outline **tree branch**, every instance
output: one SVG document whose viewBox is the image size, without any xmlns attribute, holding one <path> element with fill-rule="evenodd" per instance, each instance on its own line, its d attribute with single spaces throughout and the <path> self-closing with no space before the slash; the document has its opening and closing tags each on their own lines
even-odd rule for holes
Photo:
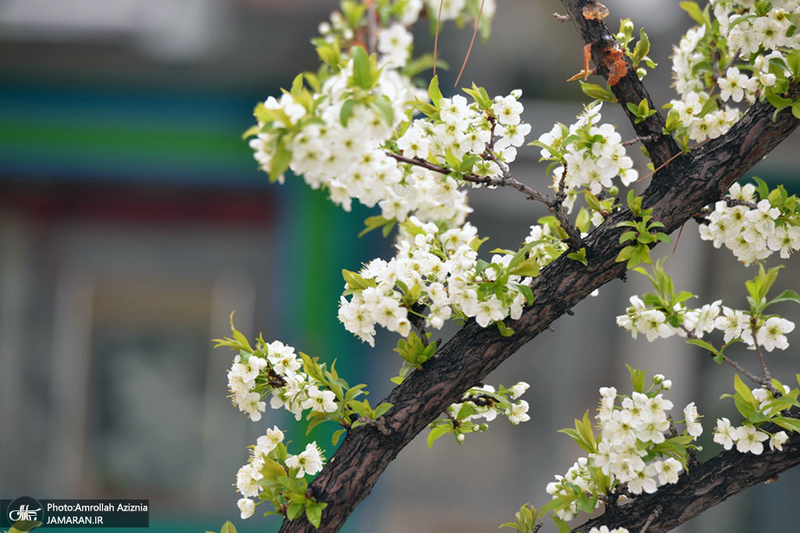
<svg viewBox="0 0 800 533">
<path fill-rule="evenodd" d="M 507 165 L 499 160 L 490 147 L 486 148 L 492 160 L 498 165 L 502 172 L 502 176 L 480 176 L 473 174 L 464 174 L 459 177 L 465 181 L 488 186 L 501 187 L 512 187 L 525 195 L 527 199 L 544 203 L 556 217 L 568 236 L 568 242 L 570 250 L 577 251 L 582 247 L 582 240 L 579 232 L 569 219 L 561 204 L 563 200 L 563 179 L 558 195 L 554 198 L 539 192 L 520 182 L 513 177 Z M 445 175 L 453 174 L 452 170 L 419 158 L 409 158 L 386 150 L 385 154 L 400 162 L 416 166 Z"/>
<path fill-rule="evenodd" d="M 607 509 L 604 514 L 575 528 L 575 532 L 584 532 L 604 524 L 610 529 L 623 527 L 633 532 L 642 530 L 650 517 L 658 511 L 658 518 L 648 525 L 647 533 L 662 533 L 672 529 L 747 488 L 775 478 L 780 473 L 800 464 L 800 434 L 791 432 L 782 452 L 767 449 L 760 455 L 739 452 L 734 449 L 721 453 L 683 475 L 677 484 L 661 486 L 655 494 L 639 496 L 627 505 Z M 770 430 L 781 430 L 776 426 Z"/>
<path fill-rule="evenodd" d="M 631 103 L 637 106 L 643 100 L 647 100 L 650 109 L 657 110 L 648 92 L 637 75 L 627 56 L 617 57 L 621 48 L 608 28 L 602 20 L 590 20 L 584 17 L 583 12 L 584 7 L 598 4 L 593 0 L 562 0 L 569 17 L 582 40 L 587 44 L 591 44 L 592 58 L 598 73 L 608 80 L 610 75 L 610 68 L 619 60 L 627 63 L 627 73 L 611 86 L 611 91 L 618 100 L 629 119 L 637 135 L 646 147 L 656 168 L 681 151 L 670 136 L 663 135 L 662 131 L 666 124 L 664 119 L 658 111 L 649 118 L 637 124 L 635 122 L 636 118 L 625 105 Z"/>
</svg>

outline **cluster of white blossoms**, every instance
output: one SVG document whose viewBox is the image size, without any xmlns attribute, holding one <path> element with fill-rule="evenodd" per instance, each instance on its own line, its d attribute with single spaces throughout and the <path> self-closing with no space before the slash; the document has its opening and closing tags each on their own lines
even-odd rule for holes
<svg viewBox="0 0 800 533">
<path fill-rule="evenodd" d="M 489 109 L 483 109 L 474 101 L 471 105 L 463 95 L 440 99 L 437 106 L 439 111 L 436 119 L 415 119 L 396 143 L 403 156 L 431 161 L 447 166 L 453 158 L 460 161 L 471 155 L 477 160 L 471 171 L 480 176 L 496 176 L 502 173 L 501 167 L 488 156 L 487 147 L 491 146 L 495 156 L 504 163 L 512 163 L 516 158 L 516 149 L 524 144 L 525 138 L 531 131 L 531 126 L 521 122 L 522 105 L 518 100 L 521 95 L 521 90 L 514 90 L 506 97 L 496 96 Z"/>
<path fill-rule="evenodd" d="M 631 494 L 654 493 L 659 486 L 676 483 L 684 467 L 680 461 L 657 451 L 657 446 L 667 441 L 671 431 L 675 434 L 671 419 L 667 413 L 674 405 L 659 392 L 671 388 L 671 381 L 657 374 L 653 379 L 654 386 L 647 393 L 633 392 L 631 396 L 622 396 L 621 405 L 617 405 L 617 390 L 613 387 L 600 388 L 600 401 L 597 418 L 601 435 L 597 438 L 595 452 L 581 458 L 562 476 L 556 476 L 556 481 L 549 484 L 545 490 L 555 498 L 574 495 L 576 486 L 581 493 L 602 494 L 620 484 L 625 484 Z M 683 411 L 686 429 L 683 435 L 691 437 L 690 442 L 696 440 L 703 432 L 694 403 L 689 403 Z M 564 520 L 571 520 L 579 513 L 577 499 L 567 507 L 557 511 L 555 515 Z M 599 469 L 608 479 L 608 486 L 600 487 L 595 484 L 597 477 L 590 469 Z"/>
<path fill-rule="evenodd" d="M 487 423 L 496 419 L 498 415 L 505 415 L 513 425 L 529 421 L 530 417 L 527 413 L 529 409 L 529 403 L 520 399 L 509 408 L 503 407 L 500 403 L 492 401 L 482 401 L 497 394 L 494 387 L 490 385 L 483 385 L 468 390 L 464 395 L 462 402 L 453 404 L 447 408 L 452 417 L 460 422 L 474 421 L 482 417 Z M 525 382 L 519 382 L 506 391 L 509 398 L 516 400 L 531 386 Z M 465 416 L 458 416 L 465 404 L 470 404 L 469 414 Z M 456 436 L 461 442 L 464 438 L 463 434 Z M 484 426 L 479 430 L 486 430 Z"/>
<path fill-rule="evenodd" d="M 482 2 L 481 28 L 487 28 L 496 13 L 496 0 L 483 0 L 476 3 L 474 0 L 382 0 L 377 3 L 379 8 L 388 7 L 387 11 L 391 11 L 393 19 L 388 25 L 375 27 L 378 40 L 378 50 L 387 62 L 401 68 L 409 61 L 413 37 L 408 27 L 417 22 L 424 8 L 434 18 L 443 22 L 460 19 L 466 20 L 476 18 L 478 8 Z M 319 33 L 326 41 L 344 43 L 352 41 L 354 37 L 354 32 L 347 19 L 342 13 L 335 11 L 331 14 L 329 22 L 324 22 L 319 25 Z"/>
<path fill-rule="evenodd" d="M 671 101 L 672 109 L 678 114 L 681 123 L 686 129 L 690 139 L 700 142 L 710 138 L 716 138 L 726 133 L 741 117 L 741 111 L 728 107 L 718 109 L 714 106 L 707 106 L 709 97 L 703 77 L 697 75 L 699 66 L 707 62 L 708 45 L 705 25 L 690 29 L 682 38 L 678 46 L 673 48 L 672 67 L 674 85 L 681 98 Z M 741 101 L 741 94 L 723 91 L 722 98 L 725 102 L 732 93 L 735 102 Z M 728 82 L 721 79 L 720 89 Z M 750 86 L 748 81 L 745 86 Z"/>
<path fill-rule="evenodd" d="M 783 430 L 771 434 L 746 421 L 742 426 L 732 426 L 730 421 L 726 418 L 720 418 L 717 422 L 714 432 L 714 442 L 721 445 L 728 451 L 735 445 L 738 452 L 759 455 L 764 451 L 764 441 L 768 441 L 770 449 L 783 451 L 783 444 L 788 440 L 788 436 Z M 758 404 L 758 409 L 764 416 L 766 420 L 779 415 L 786 406 L 776 402 L 776 396 L 768 389 L 758 387 L 751 390 L 753 402 Z M 783 385 L 781 394 L 791 397 L 795 397 L 797 391 L 791 391 L 788 386 Z"/>
<path fill-rule="evenodd" d="M 725 134 L 741 117 L 741 113 L 738 109 L 727 107 L 708 112 L 705 107 L 709 97 L 706 92 L 690 92 L 681 99 L 671 101 L 672 109 L 677 112 L 681 122 L 685 127 L 690 139 L 699 142 L 709 139 L 713 139 Z"/>
<path fill-rule="evenodd" d="M 731 425 L 730 421 L 726 418 L 717 419 L 717 423 L 714 433 L 714 442 L 721 445 L 728 451 L 735 445 L 737 450 L 742 453 L 752 453 L 759 456 L 764 450 L 763 442 L 769 439 L 769 446 L 771 450 L 783 451 L 783 444 L 788 440 L 788 435 L 782 430 L 771 435 L 756 428 L 750 424 L 746 424 L 736 427 Z"/>
<path fill-rule="evenodd" d="M 557 192 L 563 177 L 567 196 L 564 206 L 570 211 L 577 195 L 585 189 L 596 195 L 605 189 L 612 187 L 614 178 L 619 177 L 622 184 L 628 186 L 638 178 L 638 172 L 633 168 L 633 161 L 627 154 L 620 135 L 612 124 L 600 124 L 602 102 L 586 108 L 575 123 L 568 127 L 558 122 L 551 131 L 540 136 L 536 144 L 542 147 L 541 154 L 543 160 L 563 161 L 566 165 L 556 167 L 553 171 L 554 188 Z"/>
<path fill-rule="evenodd" d="M 797 222 L 793 207 L 789 213 L 773 206 L 768 197 L 756 202 L 755 188 L 751 183 L 744 186 L 735 183 L 728 192 L 728 200 L 716 202 L 714 211 L 706 217 L 708 223 L 700 226 L 700 235 L 703 240 L 713 241 L 714 247 L 719 248 L 724 245 L 747 267 L 754 262 L 764 260 L 775 252 L 780 252 L 780 257 L 786 259 L 792 253 L 800 248 L 800 226 L 794 225 Z"/>
<path fill-rule="evenodd" d="M 749 60 L 751 56 L 763 50 L 796 49 L 800 48 L 800 38 L 795 30 L 795 22 L 800 11 L 800 7 L 795 0 L 772 0 L 767 8 L 757 2 L 746 0 L 742 1 L 724 0 L 710 0 L 716 18 L 719 23 L 721 34 L 727 38 L 728 51 L 731 55 L 738 54 L 743 60 Z"/>
<path fill-rule="evenodd" d="M 707 22 L 688 31 L 674 50 L 672 70 L 675 87 L 682 98 L 671 102 L 690 139 L 700 142 L 726 133 L 742 116 L 739 110 L 727 107 L 720 108 L 708 98 L 714 83 L 719 90 L 718 98 L 723 102 L 746 102 L 752 105 L 767 90 L 776 86 L 778 82 L 791 76 L 785 54 L 800 47 L 800 37 L 793 22 L 800 13 L 797 2 L 786 0 L 771 2 L 767 8 L 762 3 L 749 1 L 713 0 L 711 4 L 718 26 L 709 26 Z M 750 62 L 738 66 L 733 62 L 737 59 Z"/>
<path fill-rule="evenodd" d="M 460 191 L 456 180 L 419 167 L 400 163 L 386 154 L 395 131 L 412 118 L 409 102 L 428 100 L 424 92 L 417 89 L 403 69 L 411 62 L 414 37 L 407 27 L 417 21 L 424 6 L 431 13 L 438 13 L 439 1 L 405 0 L 379 1 L 381 12 L 392 15 L 373 28 L 377 54 L 373 65 L 356 41 L 352 20 L 337 12 L 319 26 L 322 37 L 317 49 L 329 67 L 321 77 L 307 74 L 306 79 L 313 92 L 299 86 L 277 98 L 269 97 L 255 113 L 259 124 L 247 132 L 254 135 L 250 144 L 260 168 L 271 174 L 271 179 L 282 182 L 287 169 L 302 177 L 313 188 L 326 188 L 333 202 L 349 211 L 354 198 L 369 208 L 379 204 L 384 219 L 403 221 L 412 213 L 424 221 L 444 221 L 451 227 L 462 225 L 469 211 L 465 191 Z M 399 145 L 414 143 L 414 135 L 420 136 L 424 150 L 406 149 L 410 157 L 426 158 L 429 144 L 432 154 L 444 155 L 447 148 L 461 156 L 467 153 L 483 154 L 492 136 L 486 117 L 465 105 L 466 99 L 460 96 L 452 99 L 436 125 L 422 119 L 414 123 Z M 516 147 L 521 146 L 531 126 L 519 124 L 518 96 L 497 98 L 495 113 L 500 123 L 495 130 L 497 156 L 506 163 L 514 160 Z M 440 20 L 466 20 L 478 18 L 474 0 L 444 0 Z M 495 10 L 495 1 L 483 3 L 480 27 L 487 28 Z M 496 163 L 484 161 L 475 168 L 484 175 L 501 173 Z M 342 56 L 340 48 L 351 52 Z"/>
<path fill-rule="evenodd" d="M 335 412 L 338 408 L 333 391 L 320 388 L 321 384 L 317 383 L 301 370 L 302 362 L 297 356 L 293 347 L 287 346 L 278 341 L 260 346 L 259 350 L 250 354 L 243 353 L 235 356 L 232 366 L 228 373 L 228 385 L 233 403 L 253 421 L 259 421 L 266 408 L 266 402 L 262 399 L 271 392 L 270 406 L 274 409 L 286 408 L 299 420 L 305 410 L 327 413 Z"/>
<path fill-rule="evenodd" d="M 425 325 L 439 330 L 453 314 L 462 319 L 474 317 L 482 327 L 506 318 L 519 319 L 527 299 L 526 290 L 532 276 L 562 253 L 566 247 L 551 231 L 550 226 L 532 226 L 530 235 L 525 239 L 530 248 L 517 264 L 511 265 L 515 253 L 494 254 L 489 263 L 479 260 L 477 250 L 481 242 L 474 227 L 468 223 L 461 227 L 442 231 L 436 224 L 423 222 L 412 216 L 401 228 L 395 257 L 389 261 L 374 259 L 348 280 L 340 303 L 339 318 L 347 330 L 373 346 L 376 324 L 407 337 L 411 329 L 410 313 L 420 316 L 426 310 Z"/>
<path fill-rule="evenodd" d="M 686 337 L 691 334 L 696 338 L 702 338 L 704 334 L 717 330 L 722 332 L 725 344 L 737 339 L 745 343 L 751 349 L 755 349 L 756 345 L 770 352 L 776 349 L 785 350 L 789 345 L 786 334 L 794 330 L 794 323 L 786 319 L 775 316 L 759 319 L 754 326 L 750 312 L 728 308 L 719 300 L 696 309 L 688 308 L 681 302 L 672 312 L 673 317 L 678 319 L 679 327 L 673 326 L 668 320 L 667 314 L 663 310 L 648 306 L 637 295 L 630 297 L 631 306 L 627 307 L 626 314 L 617 317 L 617 324 L 630 333 L 635 340 L 640 332 L 651 342 L 659 338 L 668 338 L 673 336 Z"/>
<path fill-rule="evenodd" d="M 458 443 L 462 444 L 465 440 L 466 435 L 487 431 L 489 422 L 494 420 L 499 416 L 506 416 L 511 424 L 516 425 L 530 420 L 529 403 L 518 398 L 529 389 L 529 383 L 519 382 L 508 389 L 501 385 L 498 390 L 490 385 L 482 385 L 471 388 L 464 393 L 460 401 L 451 405 L 447 408 L 446 417 L 440 418 L 432 422 L 429 426 L 431 430 L 428 436 L 428 442 L 429 448 L 438 439 L 446 434 L 452 434 Z"/>
<path fill-rule="evenodd" d="M 383 146 L 390 138 L 404 112 L 403 103 L 425 95 L 412 86 L 409 79 L 390 67 L 384 67 L 372 92 L 376 102 L 382 102 L 380 108 L 355 101 L 352 96 L 351 80 L 353 65 L 352 59 L 347 67 L 324 82 L 320 94 L 314 97 L 317 103 L 312 114 L 296 102 L 291 94 L 284 94 L 278 101 L 271 96 L 265 103 L 265 108 L 278 110 L 292 122 L 284 127 L 278 126 L 258 134 L 250 143 L 261 168 L 268 172 L 280 149 L 290 152 L 289 168 L 313 188 L 326 187 L 334 203 L 349 211 L 354 198 L 369 208 L 379 204 L 384 218 L 404 220 L 411 211 L 424 220 L 449 220 L 452 225 L 460 225 L 471 210 L 467 204 L 466 195 L 452 178 L 443 179 L 426 170 L 411 169 L 388 156 Z M 342 119 L 344 105 L 349 115 L 344 123 Z M 386 106 L 390 107 L 391 123 L 387 122 Z M 283 133 L 288 127 L 298 130 L 291 134 Z"/>
<path fill-rule="evenodd" d="M 277 450 L 279 446 L 283 446 L 284 434 L 278 427 L 275 426 L 257 439 L 256 445 L 251 447 L 251 452 L 248 462 L 238 470 L 236 477 L 236 483 L 237 491 L 244 497 L 238 500 L 238 505 L 242 519 L 247 519 L 254 514 L 256 504 L 254 500 L 259 500 L 259 496 L 264 489 L 263 484 L 258 482 L 264 478 L 263 471 L 268 461 L 274 463 L 278 458 Z M 307 445 L 304 451 L 296 455 L 287 455 L 285 461 L 286 466 L 295 478 L 301 478 L 307 475 L 314 475 L 322 469 L 325 460 L 315 441 Z"/>
<path fill-rule="evenodd" d="M 742 336 L 742 329 L 734 329 L 739 325 L 749 325 L 749 316 L 738 310 L 736 318 L 742 320 L 733 325 L 727 321 L 729 308 L 725 308 L 726 315 L 717 327 L 717 320 L 723 308 L 719 300 L 696 309 L 688 308 L 682 303 L 672 310 L 672 314 L 677 318 L 679 326 L 674 326 L 668 321 L 668 317 L 664 310 L 648 306 L 635 294 L 630 299 L 631 304 L 626 310 L 626 314 L 616 317 L 616 324 L 632 334 L 632 338 L 636 339 L 639 333 L 644 334 L 650 342 L 660 338 L 668 338 L 675 335 L 686 338 L 688 332 L 699 338 L 715 329 L 720 329 L 727 332 L 732 331 L 736 332 L 733 338 Z"/>
</svg>

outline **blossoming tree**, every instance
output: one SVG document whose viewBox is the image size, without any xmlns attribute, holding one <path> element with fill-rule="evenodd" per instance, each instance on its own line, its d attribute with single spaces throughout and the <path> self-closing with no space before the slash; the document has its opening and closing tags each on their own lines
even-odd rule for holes
<svg viewBox="0 0 800 533">
<path fill-rule="evenodd" d="M 330 365 L 276 341 L 248 340 L 232 326 L 233 336 L 217 341 L 236 353 L 228 378 L 233 403 L 255 423 L 268 405 L 308 419 L 311 427 L 328 421 L 340 425 L 332 440 L 342 446 L 326 461 L 316 441 L 297 451 L 284 443 L 284 431 L 274 425 L 251 448 L 250 459 L 235 476 L 242 519 L 262 511 L 283 515 L 282 531 L 337 531 L 403 447 L 427 428 L 429 445 L 447 434 L 461 442 L 500 415 L 515 424 L 527 421 L 526 383 L 483 386 L 484 377 L 586 296 L 631 270 L 650 278 L 654 292 L 634 297 L 616 320 L 620 327 L 651 342 L 676 335 L 706 351 L 717 363 L 734 368 L 732 395 L 740 420 L 718 419 L 713 430 L 720 452 L 705 464 L 697 461 L 695 441 L 704 431 L 694 402 L 673 412 L 669 379 L 631 368 L 631 391 L 602 387 L 596 416 L 588 413 L 565 430 L 587 453 L 545 489 L 541 507 L 524 504 L 507 528 L 535 532 L 547 517 L 562 531 L 570 531 L 569 521 L 602 507 L 603 514 L 575 528 L 578 532 L 667 531 L 734 494 L 800 463 L 799 376 L 772 376 L 767 363 L 769 351 L 786 349 L 795 324 L 775 314 L 777 304 L 800 301 L 795 291 L 771 292 L 779 270 L 765 263 L 800 249 L 800 210 L 797 197 L 763 182 L 737 183 L 741 176 L 800 125 L 800 6 L 793 1 L 714 0 L 707 6 L 680 4 L 695 23 L 674 49 L 672 69 L 677 96 L 661 115 L 642 82 L 652 64 L 647 35 L 625 19 L 615 34 L 605 25 L 608 9 L 593 0 L 563 0 L 565 13 L 555 18 L 571 22 L 586 47 L 581 85 L 588 101 L 572 125 L 557 124 L 530 142 L 531 125 L 521 122 L 520 91 L 494 97 L 474 84 L 448 99 L 438 87 L 435 53 L 415 57 L 410 26 L 426 17 L 434 28 L 448 19 L 468 24 L 488 37 L 495 0 L 345 0 L 313 41 L 322 63 L 317 72 L 300 74 L 280 98 L 271 97 L 255 108 L 256 125 L 246 132 L 259 164 L 273 182 L 283 182 L 287 170 L 313 188 L 327 189 L 332 202 L 349 211 L 353 200 L 377 209 L 365 226 L 395 240 L 395 257 L 370 261 L 359 272 L 346 271 L 338 318 L 349 332 L 373 346 L 377 326 L 397 334 L 401 366 L 394 391 L 375 405 L 364 398 L 365 384 L 352 386 Z M 735 310 L 721 301 L 693 305 L 693 294 L 676 289 L 662 262 L 653 263 L 649 251 L 691 218 L 699 222 L 700 238 L 730 250 L 753 275 L 745 285 L 748 308 Z M 552 214 L 535 224 L 519 249 L 484 252 L 478 229 L 467 221 L 469 189 L 511 187 L 528 199 L 545 204 Z M 536 191 L 515 177 L 511 167 L 527 140 L 551 166 L 552 191 Z M 602 121 L 602 106 L 622 105 L 637 136 L 625 142 L 614 126 Z M 762 372 L 750 373 L 725 351 L 739 342 L 754 352 Z M 651 161 L 648 173 L 637 171 L 626 150 L 637 141 Z M 432 342 L 430 334 L 451 320 L 464 325 L 447 343 Z M 648 181 L 640 197 L 629 187 L 636 181 Z M 434 75 L 416 84 L 432 66 Z"/>
</svg>

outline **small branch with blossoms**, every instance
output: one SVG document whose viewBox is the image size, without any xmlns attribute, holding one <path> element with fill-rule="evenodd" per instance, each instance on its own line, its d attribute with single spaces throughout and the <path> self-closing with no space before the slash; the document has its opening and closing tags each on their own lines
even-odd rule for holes
<svg viewBox="0 0 800 533">
<path fill-rule="evenodd" d="M 285 408 L 299 419 L 308 410 L 309 430 L 325 421 L 335 421 L 344 428 L 333 434 L 333 445 L 337 442 L 343 432 L 359 425 L 371 425 L 382 428 L 376 421 L 393 406 L 384 403 L 372 410 L 367 400 L 359 401 L 357 397 L 368 394 L 362 385 L 351 387 L 339 377 L 333 365 L 330 370 L 305 354 L 296 355 L 294 349 L 278 341 L 267 344 L 260 335 L 253 347 L 245 336 L 234 327 L 231 314 L 231 337 L 216 340 L 216 347 L 225 346 L 238 352 L 228 373 L 228 385 L 233 403 L 253 421 L 259 421 L 266 406 L 265 399 L 269 397 L 272 409 Z M 322 512 L 328 504 L 317 501 L 309 490 L 306 476 L 313 476 L 321 470 L 326 460 L 316 442 L 309 443 L 303 452 L 292 456 L 283 442 L 285 434 L 275 426 L 258 439 L 256 445 L 252 447 L 249 460 L 237 473 L 236 490 L 243 496 L 238 502 L 242 520 L 252 516 L 257 506 L 269 501 L 275 509 L 265 514 L 280 514 L 291 521 L 303 514 L 311 524 L 319 528 Z"/>
</svg>

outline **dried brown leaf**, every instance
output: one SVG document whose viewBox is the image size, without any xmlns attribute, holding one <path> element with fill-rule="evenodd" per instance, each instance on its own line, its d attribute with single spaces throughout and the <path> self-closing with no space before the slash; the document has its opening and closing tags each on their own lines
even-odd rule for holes
<svg viewBox="0 0 800 533">
<path fill-rule="evenodd" d="M 584 81 L 587 81 L 590 71 L 589 66 L 589 62 L 591 58 L 591 50 L 593 43 L 589 43 L 584 46 L 584 52 L 583 56 L 584 64 Z"/>
<path fill-rule="evenodd" d="M 587 20 L 602 20 L 610 15 L 608 8 L 602 4 L 595 2 L 596 3 L 589 4 L 583 7 L 582 12 L 583 17 Z"/>
<path fill-rule="evenodd" d="M 624 57 L 623 51 L 618 47 L 606 49 L 603 52 L 603 60 L 602 58 L 603 67 L 610 73 L 607 80 L 610 86 L 616 85 L 628 72 L 628 65 Z"/>
</svg>

